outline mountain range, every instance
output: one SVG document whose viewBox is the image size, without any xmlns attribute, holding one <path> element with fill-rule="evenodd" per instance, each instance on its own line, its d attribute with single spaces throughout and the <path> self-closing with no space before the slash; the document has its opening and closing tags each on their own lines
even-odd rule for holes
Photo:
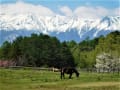
<svg viewBox="0 0 120 90">
<path fill-rule="evenodd" d="M 0 14 L 0 44 L 1 46 L 3 42 L 7 40 L 8 41 L 12 42 L 16 37 L 21 36 L 29 36 L 33 33 L 40 34 L 40 33 L 47 34 L 51 36 L 56 36 L 60 41 L 64 41 L 75 40 L 76 42 L 80 42 L 83 40 L 84 40 L 89 37 L 91 39 L 96 38 L 94 37 L 98 37 L 101 35 L 105 35 L 109 34 L 109 33 L 117 30 L 120 31 L 120 16 L 106 16 L 101 19 L 82 19 L 78 17 L 70 17 L 57 15 L 55 16 L 41 16 L 30 13 L 26 13 L 28 14 L 8 14 Z"/>
</svg>

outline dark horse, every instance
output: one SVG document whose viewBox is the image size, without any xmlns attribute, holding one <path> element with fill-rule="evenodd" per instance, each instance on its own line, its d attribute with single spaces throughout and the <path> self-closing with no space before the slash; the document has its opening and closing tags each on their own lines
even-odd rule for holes
<svg viewBox="0 0 120 90">
<path fill-rule="evenodd" d="M 72 74 L 75 73 L 77 78 L 78 76 L 79 78 L 79 73 L 75 68 L 71 67 L 64 67 L 66 68 L 61 68 L 61 79 L 66 77 L 65 76 L 64 74 L 66 74 L 64 73 L 69 74 L 69 79 L 73 78 L 72 77 Z"/>
</svg>

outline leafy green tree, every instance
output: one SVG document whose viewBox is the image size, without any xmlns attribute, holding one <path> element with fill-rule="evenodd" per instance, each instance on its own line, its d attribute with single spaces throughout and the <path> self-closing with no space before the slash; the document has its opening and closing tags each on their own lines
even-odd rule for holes
<svg viewBox="0 0 120 90">
<path fill-rule="evenodd" d="M 9 53 L 11 49 L 11 43 L 10 43 L 7 41 L 5 41 L 1 47 L 0 52 L 0 57 L 3 59 L 9 59 L 10 57 L 10 53 Z"/>
<path fill-rule="evenodd" d="M 61 45 L 60 56 L 60 67 L 67 67 L 65 66 L 70 67 L 74 67 L 75 65 L 74 59 L 66 43 L 67 42 L 63 42 Z"/>
</svg>

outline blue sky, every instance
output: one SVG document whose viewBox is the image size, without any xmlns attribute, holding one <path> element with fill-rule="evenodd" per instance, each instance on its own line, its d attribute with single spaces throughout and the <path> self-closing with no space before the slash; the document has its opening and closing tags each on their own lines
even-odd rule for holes
<svg viewBox="0 0 120 90">
<path fill-rule="evenodd" d="M 7 4 L 15 4 L 17 2 L 23 2 L 27 4 L 31 4 L 35 6 L 37 5 L 37 6 L 39 5 L 49 9 L 49 11 L 52 11 L 50 12 L 64 15 L 74 15 L 83 17 L 84 15 L 86 18 L 87 14 L 90 16 L 90 14 L 93 18 L 95 15 L 91 15 L 96 13 L 96 17 L 101 17 L 103 15 L 101 14 L 106 15 L 119 15 L 120 11 L 119 12 L 120 8 L 120 0 L 0 0 L 0 5 Z M 97 16 L 97 11 L 100 12 L 98 16 Z M 8 10 L 10 8 L 9 6 Z M 113 12 L 112 14 L 110 13 Z M 83 13 L 82 15 L 80 14 Z M 25 4 L 24 5 L 25 7 Z"/>
<path fill-rule="evenodd" d="M 18 1 L 21 1 L 34 4 L 40 4 L 46 6 L 50 8 L 53 8 L 59 6 L 68 6 L 72 9 L 74 9 L 79 6 L 89 5 L 94 6 L 101 6 L 107 8 L 115 8 L 120 6 L 120 0 L 0 0 L 0 3 L 14 3 Z"/>
</svg>

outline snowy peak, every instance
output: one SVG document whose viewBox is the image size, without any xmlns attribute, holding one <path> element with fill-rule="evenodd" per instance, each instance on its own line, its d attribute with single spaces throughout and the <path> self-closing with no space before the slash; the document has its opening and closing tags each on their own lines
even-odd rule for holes
<svg viewBox="0 0 120 90">
<path fill-rule="evenodd" d="M 104 17 L 104 18 L 100 20 L 100 22 L 97 26 L 96 28 L 100 30 L 119 30 L 120 28 L 120 16 L 113 17 L 109 17 L 108 16 Z"/>
<path fill-rule="evenodd" d="M 57 15 L 53 16 L 39 16 L 38 14 L 28 13 L 26 14 L 0 14 L 0 33 L 1 37 L 0 44 L 7 40 L 10 41 L 14 40 L 16 37 L 21 36 L 28 36 L 33 33 L 42 33 L 47 34 L 58 37 L 61 41 L 68 40 L 74 40 L 78 42 L 83 40 L 87 37 L 89 37 L 91 39 L 92 39 L 101 35 L 105 35 L 111 32 L 116 30 L 120 31 L 120 16 L 114 16 L 116 17 L 108 16 L 107 16 L 101 19 L 83 19 L 76 17 L 69 17 Z"/>
<path fill-rule="evenodd" d="M 88 30 L 92 30 L 90 29 L 95 28 L 102 30 L 104 29 L 105 30 L 116 30 L 120 28 L 120 16 L 114 17 L 109 17 L 107 16 L 100 20 L 99 19 L 95 20 L 87 19 L 89 20 L 84 19 L 69 17 L 57 15 L 55 16 L 41 16 L 29 13 L 30 14 L 26 14 L 12 15 L 11 14 L 9 15 L 1 14 L 0 17 L 1 17 L 0 20 L 0 30 L 19 30 L 23 29 L 28 30 L 37 30 L 48 33 L 51 32 L 55 31 L 60 32 L 64 32 L 68 30 L 75 29 L 79 31 L 80 33 L 82 29 L 84 31 Z"/>
<path fill-rule="evenodd" d="M 113 24 L 119 23 L 120 17 L 119 16 L 113 17 L 109 17 L 107 16 L 105 17 L 99 22 L 103 23 L 107 23 L 108 25 L 108 27 L 112 25 Z"/>
</svg>

